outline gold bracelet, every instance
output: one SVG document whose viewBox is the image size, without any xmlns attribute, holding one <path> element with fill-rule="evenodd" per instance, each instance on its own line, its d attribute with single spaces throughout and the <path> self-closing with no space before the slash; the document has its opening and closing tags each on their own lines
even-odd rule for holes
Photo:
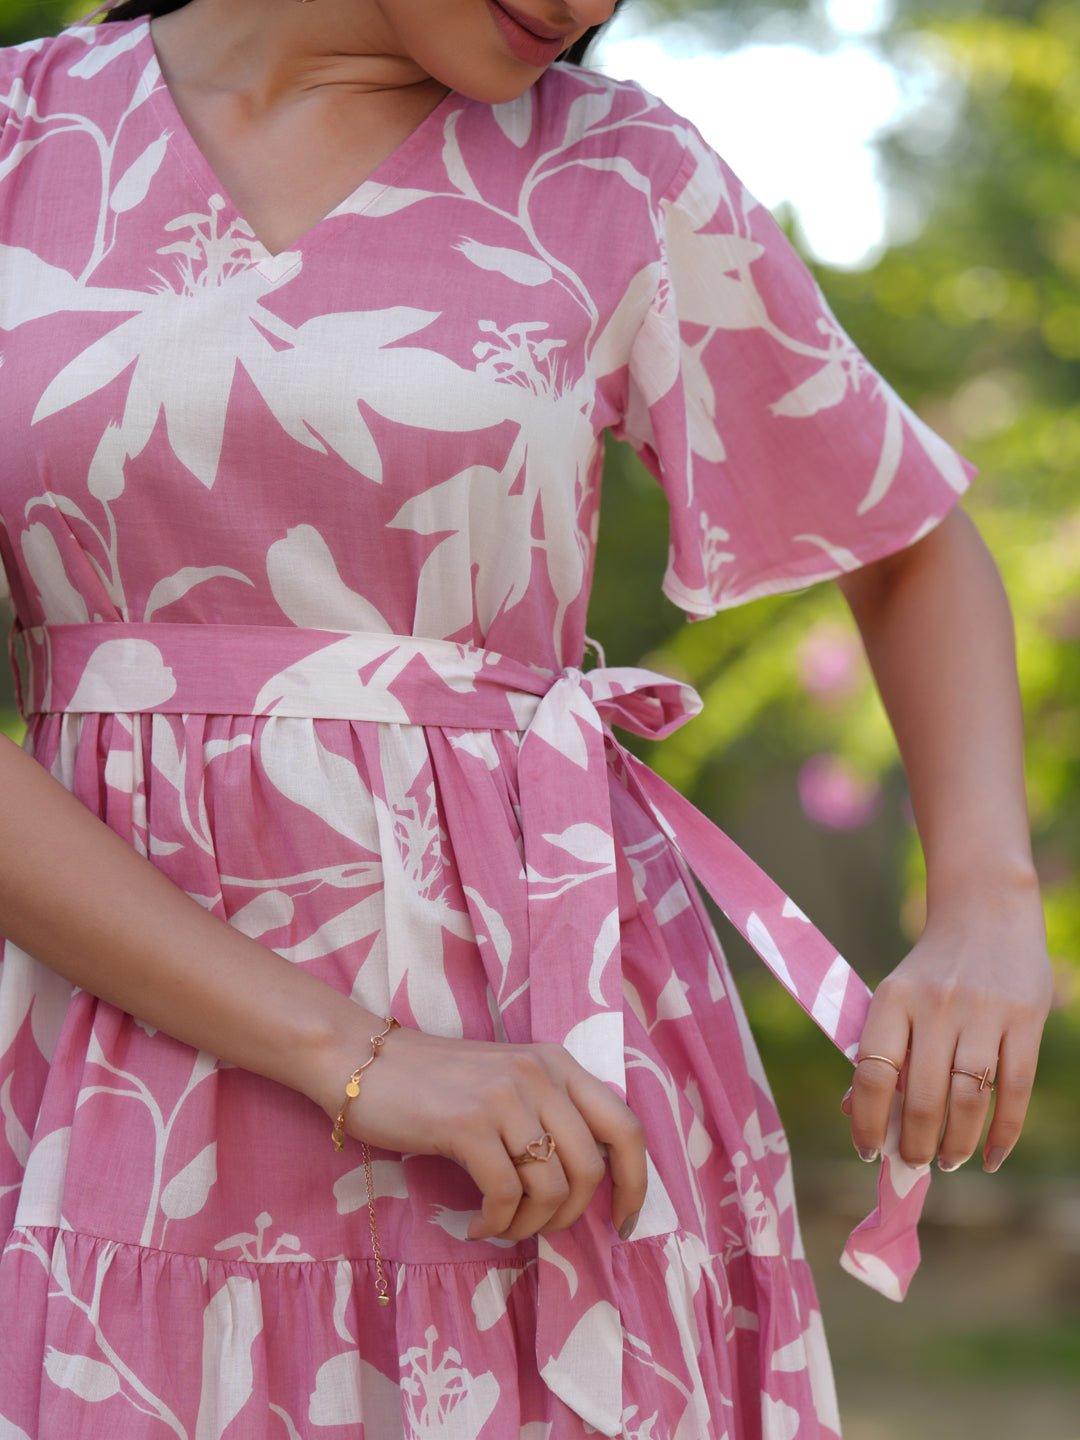
<svg viewBox="0 0 1080 1440">
<path fill-rule="evenodd" d="M 345 1098 L 332 1131 L 332 1139 L 336 1152 L 344 1151 L 346 1113 L 351 1101 L 359 1095 L 363 1074 L 378 1057 L 385 1040 L 393 1030 L 401 1028 L 400 1024 L 392 1015 L 385 1019 L 384 1029 L 377 1035 L 370 1037 L 372 1055 L 352 1073 L 346 1086 Z M 379 1305 L 386 1306 L 391 1302 L 383 1269 L 383 1258 L 375 1211 L 375 1191 L 370 1148 L 366 1142 L 361 1142 L 361 1151 L 365 1174 L 371 1238 L 376 1267 L 376 1298 Z"/>
</svg>

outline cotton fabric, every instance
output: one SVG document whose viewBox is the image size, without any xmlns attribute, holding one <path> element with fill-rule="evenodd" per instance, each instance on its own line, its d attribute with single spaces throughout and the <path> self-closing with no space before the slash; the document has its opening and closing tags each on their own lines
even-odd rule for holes
<svg viewBox="0 0 1080 1440">
<path fill-rule="evenodd" d="M 395 1303 L 376 1310 L 360 1147 L 335 1155 L 326 1118 L 298 1094 L 197 1053 L 68 985 L 7 944 L 0 979 L 1 1310 L 0 1436 L 236 1440 L 241 1436 L 574 1440 L 597 1431 L 644 1440 L 828 1440 L 839 1428 L 818 1310 L 798 1235 L 786 1142 L 724 962 L 682 857 L 626 775 L 594 701 L 614 701 L 661 733 L 693 708 L 688 696 L 580 675 L 605 426 L 632 439 L 667 490 L 673 519 L 665 593 L 692 616 L 837 574 L 906 545 L 938 522 L 967 482 L 964 466 L 881 382 L 843 334 L 775 226 L 693 130 L 637 87 L 557 66 L 517 102 L 492 108 L 451 94 L 371 178 L 286 252 L 270 256 L 229 202 L 172 105 L 144 22 L 76 30 L 0 54 L 1 552 L 22 632 L 24 702 L 34 754 L 88 806 L 212 911 L 374 1010 L 431 1032 L 503 1040 L 556 1039 L 623 1092 L 647 1129 L 651 1191 L 632 1242 L 616 1240 L 601 1195 L 569 1235 L 514 1245 L 464 1241 L 477 1192 L 466 1174 L 439 1157 L 376 1155 L 378 1214 Z"/>
</svg>

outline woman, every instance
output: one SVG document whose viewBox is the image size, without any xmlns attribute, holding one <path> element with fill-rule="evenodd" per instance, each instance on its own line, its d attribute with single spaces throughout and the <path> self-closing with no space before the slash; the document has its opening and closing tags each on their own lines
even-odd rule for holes
<svg viewBox="0 0 1080 1440">
<path fill-rule="evenodd" d="M 0 750 L 4 1233 L 0 1413 L 10 1436 L 509 1436 L 832 1436 L 839 1424 L 791 1198 L 785 1141 L 714 938 L 671 832 L 792 987 L 825 954 L 813 1011 L 859 1062 L 849 1103 L 858 1153 L 878 1157 L 903 1069 L 899 1151 L 907 1165 L 953 1168 L 975 1152 L 998 1083 L 983 1164 L 995 1170 L 1020 1134 L 1048 999 L 1048 971 L 1026 829 L 1010 618 L 992 562 L 954 500 L 966 481 L 958 460 L 867 370 L 768 219 L 688 127 L 639 90 L 552 62 L 611 14 L 611 0 L 448 0 L 434 11 L 424 0 L 196 0 L 5 53 L 0 175 L 4 561 L 16 605 L 33 754 Z M 692 615 L 836 574 L 861 626 L 907 765 L 930 875 L 927 931 L 875 998 L 858 1042 L 865 1004 L 797 910 L 618 750 L 606 721 L 663 734 L 693 711 L 683 687 L 634 671 L 580 672 L 604 426 L 630 437 L 666 485 L 673 509 L 667 594 Z M 904 1271 L 879 1235 L 854 1261 L 887 1289 Z"/>
</svg>

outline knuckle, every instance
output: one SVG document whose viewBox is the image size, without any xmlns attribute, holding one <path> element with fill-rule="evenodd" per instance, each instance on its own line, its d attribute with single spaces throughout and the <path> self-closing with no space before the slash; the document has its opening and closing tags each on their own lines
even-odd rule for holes
<svg viewBox="0 0 1080 1440">
<path fill-rule="evenodd" d="M 973 997 L 964 995 L 964 987 L 952 976 L 935 976 L 926 984 L 925 993 L 931 1005 L 937 1009 L 950 1009 L 960 998 L 965 998 L 970 1002 Z"/>
<path fill-rule="evenodd" d="M 1012 1119 L 1007 1117 L 1000 1119 L 995 1119 L 993 1130 L 995 1141 L 1010 1146 L 1016 1143 L 1022 1131 L 1023 1123 L 1021 1119 Z"/>
<path fill-rule="evenodd" d="M 563 1175 L 545 1175 L 536 1179 L 535 1183 L 530 1183 L 529 1190 L 530 1200 L 542 1206 L 546 1206 L 553 1209 L 565 1202 L 570 1193 L 569 1183 Z"/>
<path fill-rule="evenodd" d="M 582 1167 L 581 1174 L 582 1182 L 591 1190 L 595 1190 L 602 1181 L 606 1172 L 606 1167 L 601 1157 L 597 1154 L 594 1158 L 589 1161 Z"/>
<path fill-rule="evenodd" d="M 870 1063 L 863 1062 L 858 1066 L 853 1081 L 853 1091 L 860 1094 L 876 1096 L 890 1094 L 896 1089 L 897 1072 L 882 1062 Z"/>
<path fill-rule="evenodd" d="M 554 1042 L 538 1042 L 529 1046 L 526 1052 L 534 1064 L 548 1073 L 558 1073 L 565 1069 L 567 1062 L 572 1059 L 565 1047 Z"/>
<path fill-rule="evenodd" d="M 908 1094 L 905 1099 L 904 1110 L 905 1120 L 918 1126 L 927 1126 L 938 1123 L 942 1117 L 942 1106 L 931 1098 L 917 1092 Z"/>
<path fill-rule="evenodd" d="M 516 1094 L 520 1088 L 531 1088 L 546 1072 L 541 1060 L 531 1047 L 518 1047 L 513 1053 L 499 1075 L 499 1082 L 509 1094 Z"/>
<path fill-rule="evenodd" d="M 951 1110 L 974 1114 L 982 1111 L 987 1102 L 987 1091 L 980 1093 L 977 1086 L 957 1086 L 955 1082 L 950 1092 L 949 1106 Z"/>
<path fill-rule="evenodd" d="M 487 1198 L 494 1204 L 501 1207 L 515 1207 L 520 1201 L 523 1192 L 520 1182 L 511 1176 L 496 1181 L 488 1186 L 486 1190 Z"/>
<path fill-rule="evenodd" d="M 563 1176 L 551 1185 L 547 1199 L 561 1205 L 569 1198 L 571 1191 L 570 1182 Z"/>
<path fill-rule="evenodd" d="M 508 1072 L 508 1082 L 514 1089 L 534 1095 L 547 1091 L 559 1083 L 568 1055 L 559 1045 L 545 1043 L 518 1047 L 513 1057 L 512 1068 Z"/>
<path fill-rule="evenodd" d="M 878 1009 L 883 1005 L 903 1005 L 912 989 L 910 982 L 903 975 L 894 972 L 883 978 L 875 988 L 873 1005 L 874 1009 Z"/>
<path fill-rule="evenodd" d="M 609 1143 L 628 1145 L 644 1145 L 644 1127 L 633 1111 L 623 1105 L 609 1126 L 611 1133 Z"/>
</svg>

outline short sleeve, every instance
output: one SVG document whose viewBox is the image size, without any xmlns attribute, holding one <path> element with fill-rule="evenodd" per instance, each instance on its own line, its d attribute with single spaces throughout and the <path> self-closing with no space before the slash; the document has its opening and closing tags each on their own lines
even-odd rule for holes
<svg viewBox="0 0 1080 1440">
<path fill-rule="evenodd" d="M 701 617 L 760 596 L 800 588 L 871 562 L 910 544 L 937 525 L 967 487 L 974 470 L 922 421 L 877 374 L 838 325 L 813 278 L 770 216 L 690 127 L 685 127 L 685 161 L 660 205 L 661 278 L 650 308 L 633 344 L 623 425 L 615 432 L 630 440 L 665 488 L 671 509 L 671 544 L 663 591 L 692 616 Z"/>
<path fill-rule="evenodd" d="M 6 173 L 12 162 L 12 150 L 18 155 L 19 127 L 26 108 L 27 91 L 21 74 L 28 56 L 36 53 L 45 42 L 38 40 L 25 45 L 0 49 L 0 179 Z M 3 559 L 0 554 L 0 605 L 11 597 Z"/>
</svg>

